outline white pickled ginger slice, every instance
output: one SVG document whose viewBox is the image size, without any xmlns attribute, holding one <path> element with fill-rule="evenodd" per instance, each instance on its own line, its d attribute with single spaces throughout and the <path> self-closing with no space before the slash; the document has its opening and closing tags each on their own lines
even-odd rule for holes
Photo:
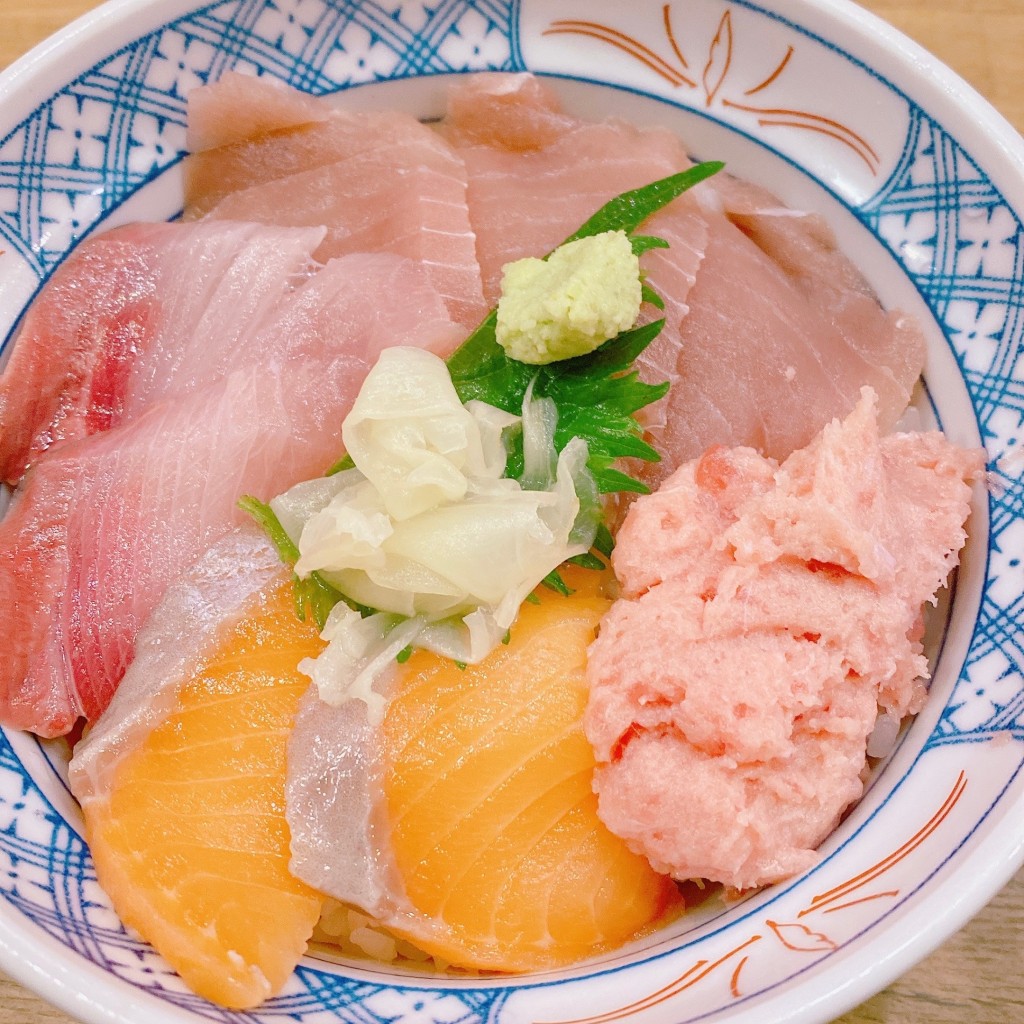
<svg viewBox="0 0 1024 1024">
<path fill-rule="evenodd" d="M 343 437 L 355 467 L 331 477 L 301 484 L 272 501 L 273 509 L 301 552 L 295 570 L 301 577 L 317 572 L 350 600 L 385 614 L 360 622 L 355 612 L 336 609 L 322 636 L 330 645 L 318 659 L 305 665 L 325 701 L 336 704 L 356 696 L 377 712 L 370 686 L 395 655 L 407 645 L 424 646 L 470 664 L 480 661 L 503 639 L 525 597 L 563 561 L 590 549 L 596 524 L 580 512 L 580 491 L 588 486 L 587 445 L 577 437 L 556 454 L 553 402 L 526 395 L 522 418 L 480 402 L 461 404 L 443 360 L 424 350 L 397 347 L 385 350 L 367 378 L 343 427 Z M 503 476 L 507 457 L 502 432 L 522 423 L 531 489 Z M 589 488 L 584 505 L 596 504 Z M 408 619 L 397 626 L 387 616 Z"/>
</svg>

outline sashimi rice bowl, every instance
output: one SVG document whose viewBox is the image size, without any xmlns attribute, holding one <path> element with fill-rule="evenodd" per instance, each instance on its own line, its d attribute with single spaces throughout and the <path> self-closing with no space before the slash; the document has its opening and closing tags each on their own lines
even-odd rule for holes
<svg viewBox="0 0 1024 1024">
<path fill-rule="evenodd" d="M 383 2 L 233 0 L 207 6 L 149 2 L 108 4 L 3 77 L 0 434 L 0 604 L 4 621 L 0 692 L 0 967 L 86 1021 L 369 1020 L 374 1022 L 828 1021 L 880 989 L 978 911 L 1024 860 L 1024 694 L 1020 652 L 1024 143 L 968 86 L 878 21 L 848 3 Z"/>
</svg>

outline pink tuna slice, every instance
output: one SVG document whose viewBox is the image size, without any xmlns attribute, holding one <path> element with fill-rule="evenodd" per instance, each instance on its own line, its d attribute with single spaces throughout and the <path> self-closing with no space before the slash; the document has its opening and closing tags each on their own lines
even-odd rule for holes
<svg viewBox="0 0 1024 1024">
<path fill-rule="evenodd" d="M 453 87 L 447 115 L 439 130 L 454 140 L 467 168 L 469 206 L 487 302 L 493 305 L 499 297 L 503 264 L 528 256 L 542 256 L 552 250 L 612 197 L 691 166 L 679 140 L 667 130 L 641 130 L 620 122 L 594 123 L 580 121 L 558 113 L 557 101 L 549 90 L 528 75 L 473 76 Z M 675 203 L 689 212 L 680 215 L 694 231 L 676 231 L 671 259 L 678 272 L 665 276 L 671 301 L 681 310 L 703 253 L 703 221 L 690 200 Z M 489 128 L 473 105 L 480 98 L 488 104 Z"/>
<path fill-rule="evenodd" d="M 485 146 L 510 151 L 540 150 L 557 141 L 559 137 L 579 127 L 580 122 L 562 111 L 558 98 L 548 86 L 530 73 L 496 73 L 468 75 L 456 82 L 449 90 L 445 117 L 437 129 L 457 147 Z"/>
<path fill-rule="evenodd" d="M 921 709 L 927 665 L 921 649 L 921 608 L 945 582 L 963 544 L 973 481 L 983 473 L 983 453 L 955 448 L 940 433 L 878 435 L 875 395 L 866 388 L 856 409 L 780 465 L 747 448 L 717 447 L 679 469 L 658 492 L 635 501 L 618 536 L 613 563 L 624 593 L 606 616 L 588 659 L 590 698 L 584 725 L 600 762 L 595 778 L 602 820 L 659 869 L 679 878 L 704 877 L 742 890 L 779 880 L 815 864 L 816 849 L 861 792 L 867 740 L 880 709 L 897 719 Z"/>
<path fill-rule="evenodd" d="M 318 122 L 330 116 L 332 110 L 325 101 L 310 96 L 269 77 L 259 77 L 231 71 L 224 73 L 216 83 L 196 88 L 188 94 L 186 143 L 190 152 L 195 153 L 229 145 L 270 132 Z"/>
<path fill-rule="evenodd" d="M 169 394 L 185 392 L 220 375 L 236 350 L 270 319 L 300 273 L 305 272 L 323 232 L 226 223 L 220 225 L 140 224 L 116 229 L 84 242 L 53 276 L 29 310 L 0 383 L 0 476 L 13 483 L 19 480 L 27 465 L 52 445 L 98 433 L 133 417 L 151 402 Z"/>
<path fill-rule="evenodd" d="M 332 259 L 282 302 L 274 319 L 251 342 L 252 353 L 261 360 L 274 357 L 322 359 L 326 352 L 350 353 L 371 365 L 384 347 L 403 345 L 428 349 L 445 357 L 466 337 L 466 329 L 451 320 L 444 301 L 429 280 L 429 272 L 422 264 L 390 253 L 356 254 Z M 401 302 L 375 301 L 376 296 L 401 296 Z"/>
<path fill-rule="evenodd" d="M 9 636 L 0 673 L 0 705 L 3 724 L 51 736 L 67 732 L 80 715 L 92 721 L 105 709 L 131 659 L 136 633 L 169 585 L 212 544 L 247 517 L 236 507 L 239 496 L 249 492 L 265 499 L 322 471 L 338 457 L 340 424 L 368 367 L 359 359 L 341 356 L 329 362 L 270 365 L 241 371 L 184 399 L 157 404 L 131 423 L 64 447 L 40 460 L 27 475 L 0 527 L 0 606 Z"/>
<path fill-rule="evenodd" d="M 402 135 L 383 130 L 374 135 L 372 145 L 366 145 L 334 162 L 249 187 L 226 196 L 206 216 L 210 219 L 251 220 L 269 224 L 326 227 L 327 236 L 314 255 L 320 260 L 355 252 L 390 252 L 422 262 L 438 292 L 445 298 L 451 317 L 471 330 L 486 313 L 475 252 L 475 242 L 466 205 L 466 173 L 462 161 L 437 134 L 410 118 Z M 394 296 L 380 295 L 381 301 L 393 301 Z"/>
<path fill-rule="evenodd" d="M 918 323 L 899 312 L 885 312 L 858 270 L 836 246 L 833 234 L 821 216 L 784 209 L 775 196 L 753 184 L 723 175 L 713 185 L 723 196 L 727 217 L 776 263 L 842 339 L 849 351 L 844 353 L 838 345 L 833 353 L 839 375 L 862 373 L 864 382 L 874 389 L 879 398 L 879 418 L 883 432 L 892 429 L 908 403 L 913 385 L 923 369 L 926 343 Z M 857 392 L 851 392 L 841 415 L 853 407 Z"/>
<path fill-rule="evenodd" d="M 766 191 L 719 176 L 701 185 L 644 224 L 641 231 L 666 238 L 672 247 L 643 257 L 649 283 L 666 301 L 664 332 L 640 357 L 641 374 L 648 382 L 671 382 L 670 396 L 642 415 L 663 462 L 633 469 L 654 487 L 684 461 L 697 457 L 711 444 L 750 445 L 777 459 L 806 444 L 834 416 L 849 413 L 865 383 L 878 392 L 883 427 L 892 427 L 905 407 L 924 360 L 923 336 L 907 318 L 883 311 L 852 264 L 837 249 L 822 219 L 787 211 Z M 486 298 L 493 303 L 499 294 L 501 266 L 509 260 L 547 252 L 612 195 L 688 166 L 680 144 L 669 132 L 579 122 L 560 112 L 557 100 L 546 86 L 527 75 L 470 76 L 452 90 L 448 115 L 439 129 L 455 142 L 467 164 L 471 218 L 476 232 Z"/>
<path fill-rule="evenodd" d="M 883 310 L 853 265 L 838 250 L 822 218 L 786 210 L 766 191 L 720 176 L 707 184 L 723 196 L 725 215 L 707 211 L 710 236 L 697 281 L 687 300 L 689 311 L 684 320 L 669 318 L 665 331 L 640 358 L 641 374 L 646 380 L 672 379 L 672 388 L 661 409 L 652 411 L 650 421 L 653 443 L 664 456 L 661 464 L 643 469 L 644 481 L 654 487 L 684 461 L 697 457 L 711 444 L 748 445 L 777 460 L 806 445 L 832 416 L 845 416 L 855 406 L 861 386 L 869 385 L 878 393 L 881 428 L 892 429 L 905 408 L 924 364 L 925 346 L 921 331 L 907 316 Z M 652 271 L 651 284 L 658 288 L 658 274 Z"/>
<path fill-rule="evenodd" d="M 318 100 L 323 119 L 314 122 L 255 134 L 218 147 L 189 155 L 183 162 L 186 219 L 197 219 L 208 213 L 223 199 L 232 193 L 338 162 L 364 151 L 375 150 L 390 144 L 401 145 L 411 136 L 424 130 L 412 116 L 397 112 L 364 113 L 348 112 L 327 106 L 327 100 Z M 209 103 L 214 104 L 220 88 L 219 84 L 210 87 Z"/>
</svg>

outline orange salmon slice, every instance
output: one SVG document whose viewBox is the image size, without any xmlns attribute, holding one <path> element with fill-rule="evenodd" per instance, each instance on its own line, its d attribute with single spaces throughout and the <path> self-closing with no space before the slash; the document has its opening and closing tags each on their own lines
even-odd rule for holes
<svg viewBox="0 0 1024 1024">
<path fill-rule="evenodd" d="M 600 591 L 608 576 L 583 569 L 568 576 L 577 591 L 569 598 L 547 591 L 538 605 L 524 604 L 508 642 L 480 664 L 461 669 L 451 661 L 420 650 L 407 661 L 383 724 L 385 796 L 393 856 L 415 914 L 388 925 L 397 933 L 444 960 L 465 966 L 517 972 L 566 965 L 616 947 L 652 926 L 681 903 L 676 886 L 609 832 L 599 820 L 592 783 L 595 759 L 581 727 L 587 692 L 584 676 L 587 648 L 610 601 Z"/>
<path fill-rule="evenodd" d="M 301 658 L 318 655 L 323 646 L 313 623 L 296 620 L 290 585 L 282 585 L 260 599 L 259 606 L 230 629 L 217 648 L 179 690 L 176 708 L 119 764 L 109 791 L 84 803 L 87 836 L 100 881 L 123 921 L 154 945 L 196 993 L 229 1008 L 255 1007 L 283 986 L 304 951 L 322 907 L 321 895 L 292 877 L 288 869 L 290 833 L 285 818 L 286 748 L 298 702 L 309 681 L 296 670 Z"/>
</svg>

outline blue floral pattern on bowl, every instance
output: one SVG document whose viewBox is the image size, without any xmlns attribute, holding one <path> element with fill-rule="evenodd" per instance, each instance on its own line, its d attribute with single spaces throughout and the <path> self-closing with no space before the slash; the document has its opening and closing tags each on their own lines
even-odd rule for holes
<svg viewBox="0 0 1024 1024">
<path fill-rule="evenodd" d="M 534 67 L 524 55 L 520 0 L 366 0 L 225 0 L 154 29 L 68 83 L 0 140 L 0 235 L 19 310 L 80 238 L 183 156 L 186 94 L 231 68 L 271 76 L 320 95 L 368 82 L 482 69 L 521 70 Z M 988 504 L 989 542 L 979 612 L 962 668 L 955 667 L 949 695 L 909 766 L 959 744 L 1009 743 L 1005 787 L 1019 775 L 1024 745 L 1024 650 L 1019 623 L 1024 615 L 1024 514 L 1021 479 L 1024 408 L 1024 238 L 1018 213 L 940 122 L 910 101 L 901 154 L 868 199 L 848 209 L 893 254 L 940 324 L 962 375 L 980 436 L 988 450 L 993 483 Z M 306 959 L 284 993 L 247 1015 L 218 1009 L 188 992 L 159 956 L 124 930 L 101 891 L 77 825 L 39 777 L 45 758 L 30 756 L 33 743 L 0 734 L 0 900 L 78 955 L 200 1019 L 216 1021 L 351 1021 L 363 1024 L 492 1024 L 521 1017 L 508 1011 L 515 993 L 559 984 L 557 979 L 498 982 L 390 977 Z M 685 933 L 651 950 L 649 960 L 685 951 L 695 940 Z M 753 3 L 736 3 L 734 10 L 776 24 L 785 20 Z M 641 954 L 573 977 L 594 978 L 645 960 Z M 858 828 L 884 809 L 885 799 L 866 809 Z M 651 95 L 685 106 L 698 100 L 656 92 Z M 777 899 L 770 893 L 757 900 L 749 919 Z M 858 927 L 875 927 L 897 904 Z M 10 336 L 17 320 L 16 310 L 0 333 Z M 834 944 L 813 951 L 825 958 L 834 951 Z M 991 793 L 991 808 L 1003 798 L 1001 790 Z M 975 824 L 969 821 L 962 827 L 965 842 Z M 721 1006 L 738 996 L 724 991 Z M 846 56 L 830 43 L 836 61 Z M 715 933 L 714 920 L 700 934 Z"/>
</svg>

